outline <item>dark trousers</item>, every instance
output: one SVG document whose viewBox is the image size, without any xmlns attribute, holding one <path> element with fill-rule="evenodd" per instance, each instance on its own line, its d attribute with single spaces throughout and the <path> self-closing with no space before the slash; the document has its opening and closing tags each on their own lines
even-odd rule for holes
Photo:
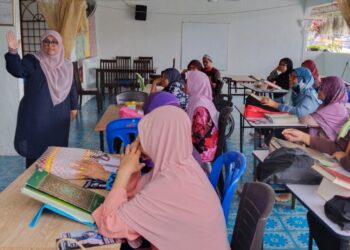
<svg viewBox="0 0 350 250">
<path fill-rule="evenodd" d="M 26 168 L 29 168 L 36 160 L 37 159 L 30 158 L 26 158 Z"/>
<path fill-rule="evenodd" d="M 340 249 L 340 239 L 337 238 L 330 233 L 315 216 L 308 212 L 307 215 L 307 219 L 309 226 L 310 232 L 312 236 L 312 237 L 315 241 L 319 250 L 336 250 Z"/>
</svg>

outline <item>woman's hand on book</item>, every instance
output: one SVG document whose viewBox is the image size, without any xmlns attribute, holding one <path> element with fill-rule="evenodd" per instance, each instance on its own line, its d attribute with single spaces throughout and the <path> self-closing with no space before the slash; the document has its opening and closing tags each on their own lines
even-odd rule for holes
<svg viewBox="0 0 350 250">
<path fill-rule="evenodd" d="M 310 145 L 310 135 L 307 134 L 299 130 L 295 129 L 284 129 L 282 133 L 285 138 L 289 141 L 294 142 L 301 142 L 307 145 Z"/>
<path fill-rule="evenodd" d="M 331 156 L 338 161 L 339 163 L 341 159 L 345 156 L 346 156 L 346 153 L 342 151 L 337 151 L 339 152 L 336 152 Z"/>
<path fill-rule="evenodd" d="M 279 104 L 271 99 L 271 98 L 266 97 L 262 97 L 261 99 L 261 103 L 264 105 L 272 107 L 278 109 L 278 106 Z"/>
<path fill-rule="evenodd" d="M 75 165 L 75 167 L 79 170 L 82 177 L 96 179 L 107 181 L 108 177 L 109 177 L 110 173 L 103 168 L 98 162 L 89 160 L 84 160 L 80 161 L 77 161 Z"/>
</svg>

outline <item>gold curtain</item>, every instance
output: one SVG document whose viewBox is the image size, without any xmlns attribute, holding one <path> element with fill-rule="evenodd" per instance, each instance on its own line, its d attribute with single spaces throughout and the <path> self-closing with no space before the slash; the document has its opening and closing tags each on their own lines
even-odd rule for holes
<svg viewBox="0 0 350 250">
<path fill-rule="evenodd" d="M 75 44 L 75 40 L 78 33 L 84 33 L 88 34 L 88 20 L 86 16 L 86 0 L 37 0 L 38 4 L 39 10 L 44 16 L 49 28 L 58 31 L 61 35 L 63 40 L 63 44 L 65 52 L 65 57 L 70 58 L 72 50 Z"/>
</svg>

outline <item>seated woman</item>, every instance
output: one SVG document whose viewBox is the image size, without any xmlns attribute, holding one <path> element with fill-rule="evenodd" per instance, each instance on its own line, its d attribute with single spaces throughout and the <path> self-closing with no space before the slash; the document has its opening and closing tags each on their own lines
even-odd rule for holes
<svg viewBox="0 0 350 250">
<path fill-rule="evenodd" d="M 262 104 L 275 108 L 283 112 L 288 112 L 299 117 L 301 117 L 313 113 L 318 108 L 320 104 L 320 100 L 318 100 L 316 91 L 313 87 L 313 78 L 310 71 L 308 69 L 301 67 L 295 69 L 290 73 L 289 82 L 290 88 L 292 89 L 292 93 L 291 97 L 290 104 L 281 104 L 267 97 L 262 97 Z"/>
<path fill-rule="evenodd" d="M 291 59 L 287 58 L 282 58 L 279 63 L 279 64 L 276 69 L 271 72 L 267 79 L 272 82 L 284 89 L 289 90 L 289 74 L 292 72 L 293 68 L 293 63 Z M 274 99 L 276 102 L 283 103 L 285 102 L 283 98 L 289 95 L 287 95 L 283 93 L 275 93 L 277 94 L 273 94 Z"/>
<path fill-rule="evenodd" d="M 313 76 L 314 80 L 314 88 L 317 90 L 319 88 L 321 81 L 321 79 L 318 72 L 315 62 L 313 60 L 307 59 L 309 60 L 305 60 L 301 65 L 303 67 L 308 68 L 311 72 Z"/>
<path fill-rule="evenodd" d="M 105 170 L 102 165 L 95 161 L 85 160 L 76 163 L 77 169 L 80 169 L 82 177 L 87 178 L 98 179 L 106 182 L 106 189 L 110 190 L 115 180 L 116 175 L 115 173 L 111 173 Z M 162 92 L 151 93 L 147 98 L 144 103 L 143 107 L 143 111 L 145 115 L 162 106 L 169 105 L 177 107 L 180 107 L 180 104 L 177 98 L 170 93 L 161 91 Z M 195 148 L 193 148 L 193 156 L 198 163 L 202 166 L 201 156 Z M 155 165 L 149 160 L 145 160 L 148 167 L 152 167 Z"/>
<path fill-rule="evenodd" d="M 310 135 L 295 129 L 286 129 L 282 132 L 286 139 L 293 142 L 301 142 L 305 144 L 318 151 L 332 155 L 340 164 L 342 167 L 348 171 L 350 171 L 350 130 L 344 138 L 341 138 L 334 141 L 320 137 L 316 136 L 310 136 Z M 340 249 L 341 240 L 330 233 L 328 229 L 310 212 L 307 213 L 307 218 L 311 234 L 317 245 L 320 250 L 336 249 Z"/>
<path fill-rule="evenodd" d="M 187 249 L 230 249 L 227 238 L 225 221 L 219 199 L 207 178 L 192 156 L 191 129 L 191 123 L 185 112 L 176 107 L 170 106 L 165 106 L 156 109 L 141 120 L 138 126 L 139 132 L 139 139 L 127 147 L 125 155 L 121 161 L 116 179 L 110 192 L 101 206 L 94 211 L 92 215 L 96 222 L 99 231 L 102 235 L 113 238 L 126 238 L 131 246 L 137 249 L 142 243 L 143 239 L 147 239 L 151 244 L 151 249 L 166 249 L 170 250 Z M 141 152 L 149 156 L 154 162 L 153 170 L 139 178 L 133 192 L 128 185 L 132 176 L 140 172 L 143 165 L 138 162 Z M 128 193 L 134 193 L 133 197 L 128 196 Z"/>
<path fill-rule="evenodd" d="M 318 89 L 318 98 L 323 101 L 323 102 L 315 112 L 309 115 L 305 116 L 301 118 L 301 122 L 308 124 L 311 128 L 309 129 L 310 135 L 317 135 L 322 136 L 328 138 L 333 141 L 337 138 L 337 135 L 339 131 L 348 118 L 348 111 L 346 107 L 347 100 L 348 100 L 346 87 L 342 79 L 336 76 L 332 76 L 323 78 L 321 83 Z"/>
<path fill-rule="evenodd" d="M 180 103 L 181 108 L 185 110 L 186 110 L 188 101 L 188 97 L 186 93 L 184 91 L 184 82 L 181 77 L 181 75 L 178 70 L 177 70 L 173 68 L 169 68 L 161 72 L 161 77 L 154 80 L 152 84 L 151 91 L 151 93 L 157 92 L 157 86 L 159 85 L 163 87 L 163 91 L 169 92 L 170 93 L 177 97 Z"/>
<path fill-rule="evenodd" d="M 201 155 L 202 163 L 213 161 L 216 151 L 218 140 L 218 119 L 219 115 L 212 101 L 212 92 L 209 80 L 205 73 L 198 71 L 189 71 L 187 74 L 187 92 L 189 96 L 189 100 L 187 112 L 192 122 L 192 141 L 194 146 Z"/>
<path fill-rule="evenodd" d="M 218 81 L 220 79 L 221 75 L 220 76 L 220 71 L 213 66 L 213 60 L 211 56 L 207 54 L 205 54 L 202 59 L 203 65 L 204 66 L 203 71 L 209 78 L 211 87 L 212 89 L 212 94 L 213 94 L 217 93 Z"/>
<path fill-rule="evenodd" d="M 273 70 L 272 70 L 267 78 L 268 81 L 273 82 L 278 78 L 278 76 L 286 72 L 288 73 L 286 74 L 285 75 L 286 83 L 284 84 L 287 88 L 288 86 L 289 78 L 288 80 L 289 74 L 293 68 L 293 63 L 291 59 L 287 58 L 282 58 L 279 62 L 278 66 Z M 287 72 L 288 71 L 290 72 Z"/>
</svg>

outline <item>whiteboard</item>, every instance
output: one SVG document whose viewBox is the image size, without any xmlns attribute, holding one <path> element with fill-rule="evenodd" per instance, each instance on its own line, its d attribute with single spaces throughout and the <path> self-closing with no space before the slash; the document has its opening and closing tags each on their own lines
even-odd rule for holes
<svg viewBox="0 0 350 250">
<path fill-rule="evenodd" d="M 229 23 L 210 23 L 188 22 L 182 22 L 182 33 L 181 56 L 181 69 L 187 68 L 188 63 L 194 59 L 201 61 L 204 54 L 208 54 L 213 57 L 213 61 L 214 67 L 220 70 L 227 70 L 228 66 L 228 43 Z"/>
</svg>

